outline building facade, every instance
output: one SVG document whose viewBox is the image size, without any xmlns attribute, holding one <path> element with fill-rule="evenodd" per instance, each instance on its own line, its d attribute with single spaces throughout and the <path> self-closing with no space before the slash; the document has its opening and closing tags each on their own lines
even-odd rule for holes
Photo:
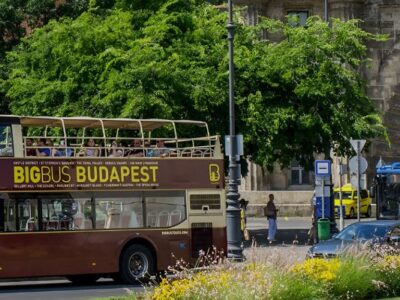
<svg viewBox="0 0 400 300">
<path fill-rule="evenodd" d="M 386 163 L 400 161 L 400 0 L 328 0 L 328 16 L 344 20 L 355 19 L 361 19 L 364 30 L 374 33 L 387 34 L 390 38 L 385 42 L 369 42 L 368 47 L 368 52 L 372 63 L 362 71 L 367 84 L 367 93 L 382 113 L 385 125 L 391 142 L 390 146 L 383 140 L 374 140 L 365 153 L 369 166 L 367 172 L 367 186 L 371 183 L 376 165 L 381 156 Z M 251 164 L 248 176 L 244 178 L 241 186 L 242 190 L 312 190 L 314 181 L 312 172 L 306 172 L 294 161 L 291 167 L 283 170 L 279 169 L 271 173 L 264 171 L 261 167 Z M 236 0 L 235 4 L 247 6 L 246 14 L 249 25 L 256 25 L 259 16 L 284 20 L 287 15 L 294 14 L 299 15 L 299 22 L 304 22 L 308 16 L 317 15 L 324 17 L 324 0 Z M 348 183 L 348 176 L 344 176 L 343 181 Z M 339 181 L 336 173 L 333 181 Z M 337 163 L 336 158 L 333 165 Z"/>
</svg>

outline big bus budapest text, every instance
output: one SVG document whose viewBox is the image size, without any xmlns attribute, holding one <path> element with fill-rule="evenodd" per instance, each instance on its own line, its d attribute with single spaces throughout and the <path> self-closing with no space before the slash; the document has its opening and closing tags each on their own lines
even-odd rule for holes
<svg viewBox="0 0 400 300">
<path fill-rule="evenodd" d="M 103 275 L 118 278 L 130 283 L 145 280 L 159 271 L 165 270 L 179 258 L 194 263 L 201 250 L 205 251 L 213 246 L 226 254 L 226 232 L 223 157 L 218 136 L 211 136 L 206 123 L 198 121 L 147 119 L 106 119 L 79 117 L 62 118 L 52 117 L 23 117 L 2 115 L 0 119 L 0 212 L 0 278 L 10 278 L 44 276 L 65 276 L 72 281 L 94 281 Z"/>
</svg>

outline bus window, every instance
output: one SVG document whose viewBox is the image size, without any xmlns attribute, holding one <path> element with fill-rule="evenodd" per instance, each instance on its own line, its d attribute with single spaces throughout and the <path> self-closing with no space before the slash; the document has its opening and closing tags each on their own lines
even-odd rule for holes
<svg viewBox="0 0 400 300">
<path fill-rule="evenodd" d="M 12 157 L 14 154 L 13 148 L 12 133 L 11 126 L 9 125 L 0 125 L 0 157 Z"/>
<path fill-rule="evenodd" d="M 20 231 L 37 231 L 38 229 L 38 209 L 37 200 L 35 199 L 17 199 L 17 214 L 18 212 L 17 218 L 18 222 L 17 223 L 19 232 Z"/>
<path fill-rule="evenodd" d="M 174 226 L 180 223 L 186 219 L 185 198 L 184 196 L 176 195 L 167 195 L 151 196 L 149 192 L 149 195 L 145 197 L 146 213 L 146 223 L 147 227 L 169 227 Z"/>
<path fill-rule="evenodd" d="M 220 194 L 193 194 L 191 195 L 190 196 L 190 209 L 193 210 L 200 210 L 204 211 L 213 210 L 220 210 L 221 208 L 221 198 Z"/>
<path fill-rule="evenodd" d="M 118 198 L 114 197 L 108 197 L 102 196 L 96 197 L 96 228 L 99 229 L 104 228 L 108 229 L 117 228 L 139 228 L 143 227 L 143 218 L 142 197 L 137 197 L 126 195 L 126 197 L 122 197 Z"/>
<path fill-rule="evenodd" d="M 15 211 L 16 202 L 14 199 L 10 199 L 6 196 L 3 201 L 4 205 L 4 231 L 7 232 L 12 232 L 16 231 L 16 209 Z"/>
<path fill-rule="evenodd" d="M 93 229 L 91 206 L 91 198 L 87 197 L 71 199 L 68 195 L 63 196 L 43 195 L 41 197 L 43 230 L 80 230 Z"/>
</svg>

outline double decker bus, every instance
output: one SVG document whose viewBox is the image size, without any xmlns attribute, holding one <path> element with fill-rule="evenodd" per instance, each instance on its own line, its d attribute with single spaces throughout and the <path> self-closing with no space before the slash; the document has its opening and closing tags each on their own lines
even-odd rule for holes
<svg viewBox="0 0 400 300">
<path fill-rule="evenodd" d="M 226 232 L 223 157 L 218 136 L 210 136 L 207 123 L 198 121 L 149 119 L 108 119 L 81 117 L 35 117 L 0 115 L 0 278 L 13 278 L 42 276 L 64 276 L 74 282 L 91 282 L 103 276 L 119 278 L 128 283 L 148 280 L 149 276 L 174 265 L 177 258 L 193 263 L 198 257 L 201 250 L 206 251 L 212 246 L 226 253 Z"/>
</svg>

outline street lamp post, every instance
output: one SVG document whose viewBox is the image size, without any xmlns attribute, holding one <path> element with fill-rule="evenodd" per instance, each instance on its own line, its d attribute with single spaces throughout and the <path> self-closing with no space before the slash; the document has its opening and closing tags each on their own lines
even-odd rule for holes
<svg viewBox="0 0 400 300">
<path fill-rule="evenodd" d="M 324 0 L 324 21 L 327 22 L 328 20 L 328 0 Z"/>
<path fill-rule="evenodd" d="M 236 134 L 235 131 L 235 120 L 234 97 L 234 70 L 233 53 L 234 31 L 235 27 L 233 23 L 233 5 L 232 0 L 228 0 L 228 22 L 227 27 L 228 35 L 229 57 L 229 126 L 230 130 L 229 135 L 230 140 L 229 159 L 229 177 L 227 199 L 227 232 L 228 254 L 228 258 L 236 260 L 243 260 L 243 255 L 241 245 L 240 220 L 240 215 L 238 185 L 240 183 L 239 164 L 240 158 L 238 154 Z"/>
</svg>

